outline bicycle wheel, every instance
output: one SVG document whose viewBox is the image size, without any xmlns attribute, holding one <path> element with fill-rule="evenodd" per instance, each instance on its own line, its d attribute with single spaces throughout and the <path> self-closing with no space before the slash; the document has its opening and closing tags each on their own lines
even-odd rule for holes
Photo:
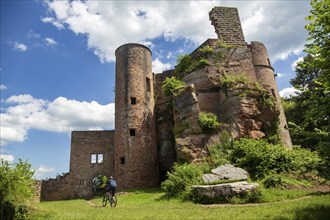
<svg viewBox="0 0 330 220">
<path fill-rule="evenodd" d="M 117 198 L 115 194 L 110 201 L 110 206 L 112 207 L 116 207 L 117 203 Z"/>
<path fill-rule="evenodd" d="M 104 194 L 102 202 L 102 206 L 105 207 L 107 203 L 108 199 L 108 197 L 109 196 L 105 195 Z"/>
</svg>

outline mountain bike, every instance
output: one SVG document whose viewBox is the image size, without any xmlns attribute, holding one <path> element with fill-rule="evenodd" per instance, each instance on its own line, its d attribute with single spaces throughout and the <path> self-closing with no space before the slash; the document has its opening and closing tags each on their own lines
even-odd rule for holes
<svg viewBox="0 0 330 220">
<path fill-rule="evenodd" d="M 102 204 L 102 205 L 104 208 L 107 204 L 108 201 L 111 207 L 116 207 L 117 203 L 117 199 L 116 195 L 114 195 L 110 194 L 110 195 L 106 192 L 103 197 Z"/>
</svg>

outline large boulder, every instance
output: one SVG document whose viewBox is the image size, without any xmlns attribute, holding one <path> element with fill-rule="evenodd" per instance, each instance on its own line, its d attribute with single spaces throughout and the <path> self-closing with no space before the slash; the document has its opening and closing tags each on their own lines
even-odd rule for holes
<svg viewBox="0 0 330 220">
<path fill-rule="evenodd" d="M 241 168 L 237 167 L 234 166 L 230 164 L 226 164 L 218 167 L 215 169 L 213 169 L 211 174 L 203 174 L 203 179 L 205 183 L 211 183 L 216 182 L 221 180 L 236 181 L 247 180 L 248 176 L 248 172 Z"/>
<path fill-rule="evenodd" d="M 192 186 L 192 191 L 195 196 L 196 200 L 203 203 L 215 203 L 222 202 L 228 199 L 229 198 L 236 196 L 242 196 L 249 192 L 254 192 L 255 190 L 259 185 L 258 183 L 249 183 L 245 181 L 239 181 L 241 182 L 228 183 L 212 185 L 198 185 Z"/>
</svg>

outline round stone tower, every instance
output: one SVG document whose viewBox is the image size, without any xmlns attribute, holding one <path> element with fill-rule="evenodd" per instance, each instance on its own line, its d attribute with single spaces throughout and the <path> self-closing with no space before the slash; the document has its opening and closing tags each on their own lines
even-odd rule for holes
<svg viewBox="0 0 330 220">
<path fill-rule="evenodd" d="M 268 54 L 267 50 L 263 43 L 255 41 L 252 41 L 250 46 L 252 55 L 252 60 L 257 77 L 258 82 L 272 94 L 276 100 L 278 106 L 280 111 L 279 120 L 279 132 L 280 138 L 283 144 L 292 149 L 292 143 L 290 135 L 288 130 L 287 123 L 283 108 L 279 94 L 275 78 L 274 71 L 271 65 Z"/>
<path fill-rule="evenodd" d="M 116 59 L 115 120 L 115 177 L 120 188 L 140 188 L 156 186 L 159 182 L 159 178 L 157 156 L 157 150 L 156 131 L 154 109 L 154 95 L 151 50 L 143 45 L 137 44 L 126 44 L 121 46 L 115 51 Z"/>
</svg>

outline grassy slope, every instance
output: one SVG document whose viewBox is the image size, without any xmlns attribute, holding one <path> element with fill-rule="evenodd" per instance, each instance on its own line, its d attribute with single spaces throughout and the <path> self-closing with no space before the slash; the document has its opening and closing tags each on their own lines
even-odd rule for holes
<svg viewBox="0 0 330 220">
<path fill-rule="evenodd" d="M 167 200 L 161 199 L 163 193 L 159 190 L 155 189 L 144 191 L 131 191 L 126 194 L 118 195 L 118 204 L 116 208 L 106 207 L 101 207 L 101 198 L 96 198 L 89 201 L 96 206 L 92 206 L 85 200 L 76 200 L 45 202 L 41 202 L 38 206 L 38 211 L 32 214 L 30 219 L 327 219 L 330 215 L 330 195 L 320 195 L 279 202 L 267 203 L 269 204 L 235 205 L 205 206 L 177 200 Z M 293 193 L 297 195 L 286 196 L 284 197 L 278 192 L 271 192 L 273 201 L 287 197 L 292 198 L 299 195 L 299 193 Z"/>
</svg>

